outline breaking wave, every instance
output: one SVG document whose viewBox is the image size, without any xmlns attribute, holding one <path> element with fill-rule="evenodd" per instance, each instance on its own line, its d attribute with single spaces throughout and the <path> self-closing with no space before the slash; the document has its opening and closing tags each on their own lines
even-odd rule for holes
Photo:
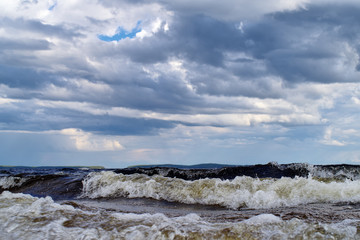
<svg viewBox="0 0 360 240">
<path fill-rule="evenodd" d="M 23 184 L 29 179 L 27 178 L 18 177 L 10 176 L 3 176 L 5 177 L 0 177 L 0 189 L 8 189 L 16 187 L 20 187 Z"/>
<path fill-rule="evenodd" d="M 225 206 L 231 208 L 249 207 L 258 208 L 265 208 L 275 206 L 290 206 L 300 203 L 349 201 L 357 201 L 357 188 L 356 184 L 360 179 L 360 166 L 354 165 L 325 165 L 295 164 L 284 164 L 270 163 L 265 165 L 237 166 L 208 169 L 186 169 L 165 167 L 111 169 L 107 170 L 74 168 L 0 168 L 0 192 L 5 191 L 28 193 L 40 197 L 50 196 L 54 199 L 73 199 L 79 196 L 96 198 L 101 197 L 112 197 L 123 196 L 131 198 L 140 197 L 159 199 L 170 201 L 188 203 L 196 203 Z M 325 193 L 321 195 L 316 191 L 318 188 Z M 332 191 L 333 187 L 340 190 Z M 148 185 L 146 189 L 143 184 Z"/>
<path fill-rule="evenodd" d="M 255 216 L 247 220 L 236 222 L 212 223 L 194 213 L 183 216 L 170 218 L 162 214 L 140 214 L 107 212 L 99 210 L 84 210 L 70 205 L 55 203 L 50 197 L 42 198 L 33 197 L 26 194 L 16 194 L 5 191 L 0 196 L 0 231 L 3 238 L 23 240 L 28 239 L 130 239 L 356 239 L 360 237 L 356 227 L 358 220 L 347 220 L 337 223 L 308 223 L 302 220 L 294 218 L 289 220 L 284 220 L 271 214 L 263 214 Z"/>
<path fill-rule="evenodd" d="M 111 171 L 91 172 L 83 181 L 83 189 L 81 197 L 96 198 L 114 198 L 118 197 L 137 198 L 149 198 L 189 204 L 219 205 L 233 209 L 237 209 L 245 207 L 250 208 L 269 208 L 285 206 L 294 206 L 299 204 L 318 203 L 360 202 L 360 180 L 328 181 L 323 181 L 310 177 L 306 178 L 302 177 L 297 177 L 293 178 L 283 177 L 279 179 L 262 179 L 243 176 L 234 178 L 233 180 L 223 180 L 216 178 L 209 179 L 209 178 L 191 181 L 175 178 L 169 178 L 158 175 L 150 176 L 142 174 L 134 174 L 130 175 L 118 174 Z"/>
<path fill-rule="evenodd" d="M 352 180 L 360 180 L 360 165 L 354 165 L 341 164 L 337 165 L 314 165 L 303 163 L 279 164 L 275 162 L 272 162 L 264 165 L 234 166 L 229 167 L 227 166 L 210 169 L 188 169 L 168 167 L 151 167 L 147 168 L 143 167 L 119 169 L 114 170 L 114 172 L 128 175 L 137 173 L 151 176 L 156 175 L 160 175 L 165 177 L 178 178 L 186 180 L 195 180 L 205 178 L 233 179 L 238 176 L 247 176 L 257 178 L 275 178 L 288 177 L 292 178 L 296 177 L 308 177 L 308 176 L 324 178 L 333 178 L 339 180 L 351 179 Z"/>
</svg>

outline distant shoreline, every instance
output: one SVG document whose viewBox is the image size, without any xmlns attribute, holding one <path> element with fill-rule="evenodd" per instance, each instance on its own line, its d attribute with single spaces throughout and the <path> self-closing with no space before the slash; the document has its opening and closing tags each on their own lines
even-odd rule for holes
<svg viewBox="0 0 360 240">
<path fill-rule="evenodd" d="M 240 166 L 238 165 L 219 164 L 213 163 L 202 163 L 204 164 L 186 165 L 168 164 L 159 164 L 141 165 L 134 165 L 126 167 L 128 168 L 149 168 L 160 167 L 169 168 L 188 169 L 210 169 L 227 167 L 231 167 Z"/>
<path fill-rule="evenodd" d="M 105 167 L 103 166 L 18 166 L 4 165 L 0 165 L 0 168 L 81 168 L 98 169 L 105 169 Z"/>
</svg>

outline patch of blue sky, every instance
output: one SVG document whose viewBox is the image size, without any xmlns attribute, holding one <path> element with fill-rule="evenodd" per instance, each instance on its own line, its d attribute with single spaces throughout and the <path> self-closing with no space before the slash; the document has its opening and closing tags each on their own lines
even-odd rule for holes
<svg viewBox="0 0 360 240">
<path fill-rule="evenodd" d="M 141 29 L 140 27 L 141 21 L 138 21 L 136 27 L 134 28 L 130 31 L 126 31 L 124 28 L 120 27 L 119 27 L 114 35 L 110 36 L 100 34 L 98 37 L 100 40 L 109 42 L 112 41 L 119 41 L 126 38 L 134 38 L 139 31 L 140 33 Z"/>
<path fill-rule="evenodd" d="M 58 2 L 56 2 L 47 9 L 50 11 L 51 11 L 56 7 L 57 3 Z"/>
</svg>

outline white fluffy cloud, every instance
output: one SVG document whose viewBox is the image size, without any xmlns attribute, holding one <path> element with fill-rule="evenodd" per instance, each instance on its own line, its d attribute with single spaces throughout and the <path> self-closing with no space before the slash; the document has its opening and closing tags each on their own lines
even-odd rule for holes
<svg viewBox="0 0 360 240">
<path fill-rule="evenodd" d="M 99 136 L 89 133 L 87 133 L 79 129 L 64 129 L 60 131 L 61 134 L 69 136 L 71 140 L 75 141 L 75 146 L 77 150 L 84 151 L 111 151 L 122 150 L 125 148 L 118 142 L 120 141 L 115 140 L 114 137 L 104 136 Z"/>
</svg>

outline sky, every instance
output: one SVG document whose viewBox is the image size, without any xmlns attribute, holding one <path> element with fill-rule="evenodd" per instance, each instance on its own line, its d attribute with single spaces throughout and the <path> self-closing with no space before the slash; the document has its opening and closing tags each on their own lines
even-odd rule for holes
<svg viewBox="0 0 360 240">
<path fill-rule="evenodd" d="M 244 165 L 269 163 L 360 164 L 360 2 L 356 0 L 225 0 L 221 1 L 195 0 L 13 0 L 0 2 L 0 165 L 52 166 L 77 165 L 93 166 L 98 165 L 114 168 L 140 164 L 182 164 L 215 163 Z"/>
</svg>

